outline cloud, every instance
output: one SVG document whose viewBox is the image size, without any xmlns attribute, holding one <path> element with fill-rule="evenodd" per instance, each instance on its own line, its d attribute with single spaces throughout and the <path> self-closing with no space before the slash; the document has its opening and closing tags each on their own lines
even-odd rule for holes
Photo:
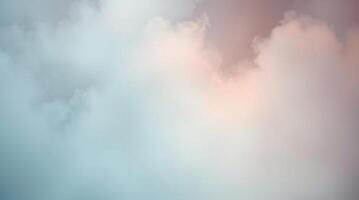
<svg viewBox="0 0 359 200">
<path fill-rule="evenodd" d="M 304 1 L 298 0 L 223 0 L 219 1 L 215 0 L 206 0 L 199 3 L 195 13 L 199 15 L 206 12 L 211 22 L 212 26 L 208 32 L 208 37 L 221 52 L 225 62 L 224 66 L 230 73 L 233 68 L 233 64 L 242 59 L 255 56 L 254 52 L 252 51 L 251 46 L 253 39 L 258 36 L 263 37 L 268 37 L 273 29 L 278 26 L 278 22 L 282 19 L 284 14 L 291 10 L 320 20 L 331 26 L 340 37 L 344 37 L 351 28 L 358 26 L 358 22 L 359 16 L 355 9 L 358 5 L 358 1 L 354 0 L 330 0 L 326 1 L 314 0 L 308 0 Z"/>
<path fill-rule="evenodd" d="M 243 60 L 236 64 L 236 72 L 228 76 L 222 72 L 223 56 L 207 39 L 210 22 L 206 17 L 182 20 L 190 16 L 194 2 L 157 1 L 150 5 L 143 1 L 99 1 L 92 3 L 81 1 L 70 5 L 67 16 L 56 23 L 42 22 L 36 18 L 29 18 L 30 23 L 24 26 L 10 20 L 1 25 L 0 50 L 0 159 L 0 198 L 5 199 L 224 199 L 291 199 L 295 198 L 316 199 L 355 199 L 354 185 L 357 181 L 356 111 L 357 107 L 356 78 L 351 72 L 356 66 L 357 32 L 352 31 L 344 41 L 338 37 L 333 29 L 324 22 L 305 16 L 290 14 L 274 29 L 268 38 L 258 39 L 254 45 L 256 55 L 254 59 Z M 124 5 L 133 6 L 133 12 L 118 12 Z M 178 13 L 169 12 L 174 7 L 178 7 Z M 22 16 L 6 14 L 9 18 Z"/>
</svg>

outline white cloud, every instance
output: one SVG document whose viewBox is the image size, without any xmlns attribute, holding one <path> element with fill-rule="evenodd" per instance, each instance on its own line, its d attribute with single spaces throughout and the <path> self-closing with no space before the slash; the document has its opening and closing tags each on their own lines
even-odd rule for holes
<svg viewBox="0 0 359 200">
<path fill-rule="evenodd" d="M 132 16 L 118 16 L 118 11 L 124 4 L 109 0 L 95 7 L 82 2 L 72 9 L 79 10 L 57 24 L 38 23 L 30 30 L 18 25 L 2 26 L 0 49 L 0 133 L 2 165 L 0 169 L 0 197 L 6 199 L 226 199 L 290 199 L 295 198 L 316 199 L 350 199 L 345 195 L 353 193 L 345 190 L 353 184 L 350 179 L 357 174 L 355 123 L 356 95 L 350 88 L 344 68 L 355 63 L 355 46 L 343 45 L 332 30 L 324 23 L 307 17 L 292 16 L 274 29 L 270 37 L 256 44 L 257 59 L 238 62 L 238 73 L 229 78 L 221 74 L 221 55 L 206 40 L 207 22 L 205 18 L 174 23 L 166 18 L 156 17 L 157 13 L 173 19 L 185 18 L 193 4 L 185 1 L 179 5 L 181 12 L 174 14 L 167 11 L 178 4 L 173 1 L 166 3 L 159 1 L 150 6 L 143 3 L 143 9 L 150 8 L 147 13 L 127 13 Z M 347 41 L 355 41 L 355 32 Z M 129 17 L 135 23 L 128 23 Z"/>
</svg>

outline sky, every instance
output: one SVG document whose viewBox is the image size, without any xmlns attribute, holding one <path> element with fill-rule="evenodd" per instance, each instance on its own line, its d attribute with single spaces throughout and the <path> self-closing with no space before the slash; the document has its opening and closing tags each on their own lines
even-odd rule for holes
<svg viewBox="0 0 359 200">
<path fill-rule="evenodd" d="M 148 0 L 31 0 L 0 0 L 0 199 L 9 200 L 247 200 L 358 200 L 359 166 L 358 118 L 359 104 L 359 15 L 356 11 L 359 5 L 357 0 Z"/>
</svg>

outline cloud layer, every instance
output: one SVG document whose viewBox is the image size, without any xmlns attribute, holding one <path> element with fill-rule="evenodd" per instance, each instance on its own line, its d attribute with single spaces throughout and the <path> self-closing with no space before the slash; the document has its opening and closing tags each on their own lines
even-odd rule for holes
<svg viewBox="0 0 359 200">
<path fill-rule="evenodd" d="M 239 199 L 251 200 L 266 199 L 312 199 L 353 200 L 357 198 L 356 185 L 358 181 L 358 141 L 356 120 L 358 108 L 357 75 L 359 35 L 355 28 L 340 33 L 325 20 L 289 11 L 267 37 L 254 40 L 251 47 L 255 56 L 237 61 L 229 77 L 224 68 L 227 59 L 211 38 L 211 18 L 206 15 L 191 18 L 193 10 L 198 2 L 188 1 L 133 1 L 111 1 L 49 1 L 41 6 L 34 3 L 24 11 L 20 5 L 27 5 L 25 1 L 0 1 L 13 11 L 0 13 L 0 199 L 112 199 L 183 199 L 224 200 Z"/>
</svg>

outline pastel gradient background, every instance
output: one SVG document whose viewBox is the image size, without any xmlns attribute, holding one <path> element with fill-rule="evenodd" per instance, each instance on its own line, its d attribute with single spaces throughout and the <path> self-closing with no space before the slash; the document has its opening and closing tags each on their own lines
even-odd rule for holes
<svg viewBox="0 0 359 200">
<path fill-rule="evenodd" d="M 357 200 L 359 196 L 359 122 L 359 1 L 354 0 L 62 0 L 0 0 L 0 200 Z"/>
</svg>

